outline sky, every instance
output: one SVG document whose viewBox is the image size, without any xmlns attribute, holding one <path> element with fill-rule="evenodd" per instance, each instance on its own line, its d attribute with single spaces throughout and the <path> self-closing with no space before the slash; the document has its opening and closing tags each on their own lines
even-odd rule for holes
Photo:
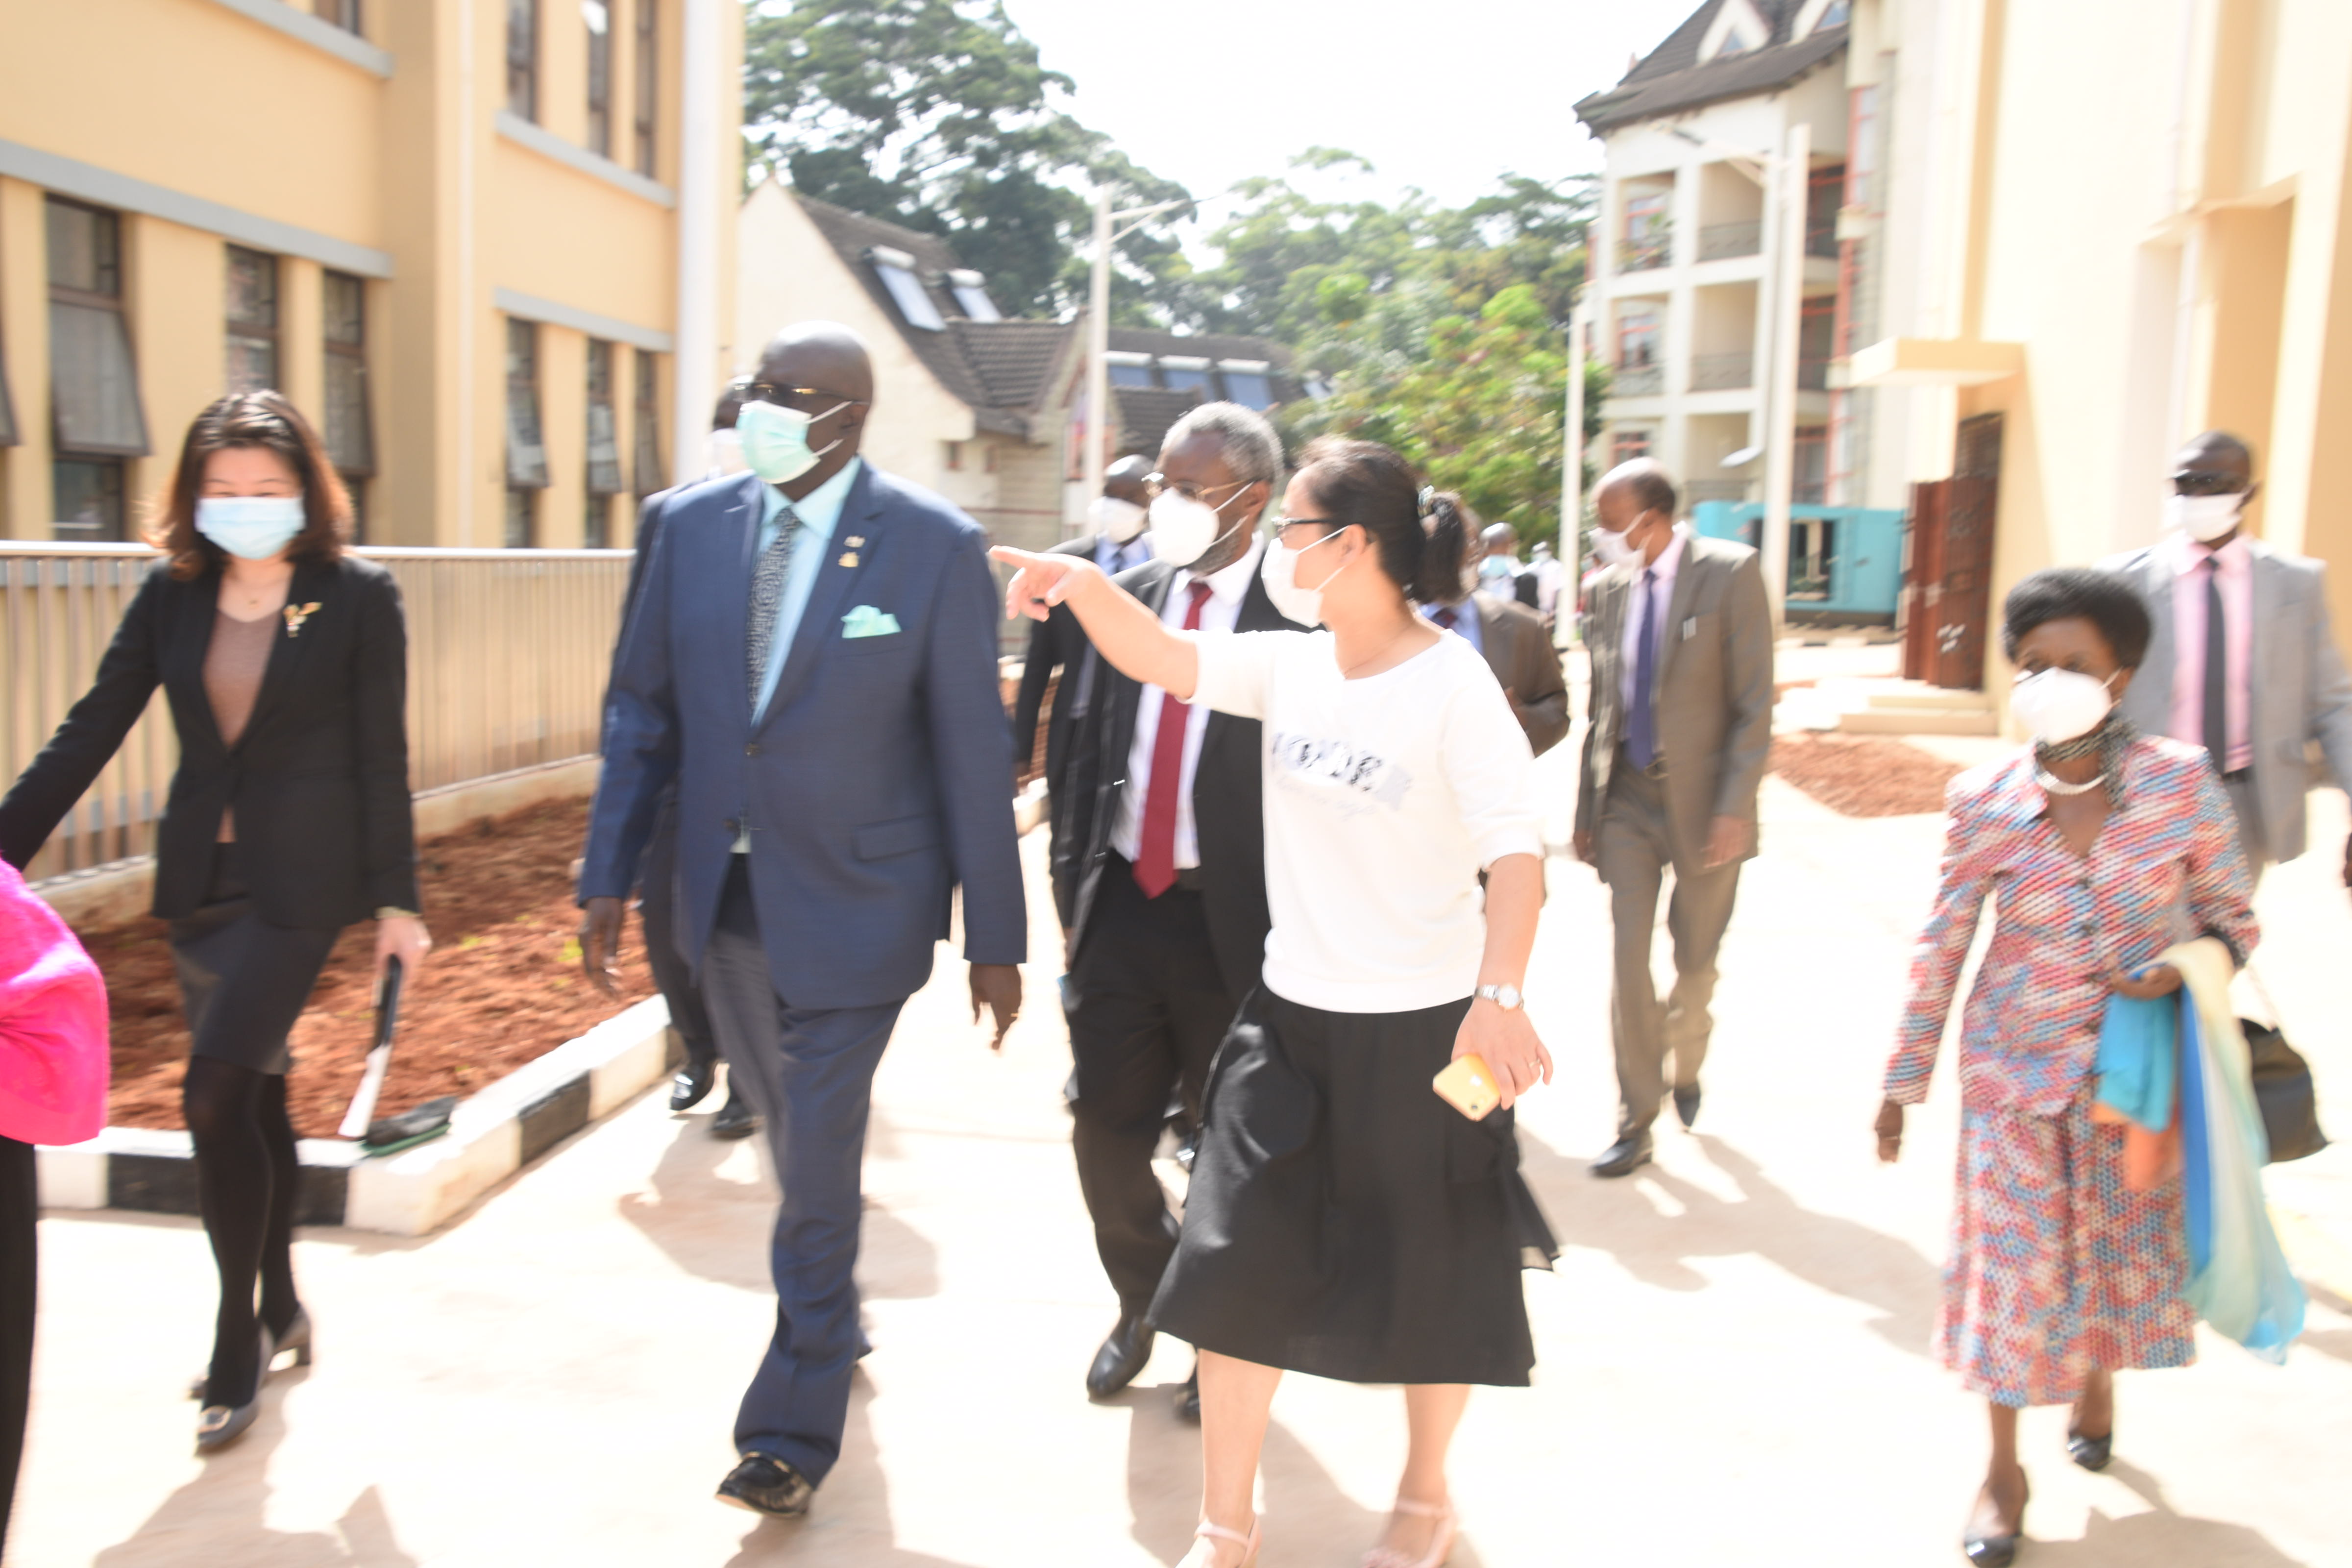
<svg viewBox="0 0 2352 1568">
<path fill-rule="evenodd" d="M 1599 167 L 1599 150 L 1572 114 L 1574 101 L 1619 80 L 1633 56 L 1651 49 L 1699 5 L 1699 0 L 1200 0 L 1154 10 L 1102 0 L 1003 0 L 1013 22 L 1039 47 L 1043 65 L 1076 79 L 1076 91 L 1066 107 L 1082 122 L 1107 134 L 1139 164 L 1205 197 L 1251 175 L 1285 174 L 1289 159 L 1313 145 L 1339 147 L 1368 158 L 1376 173 L 1341 184 L 1302 182 L 1319 197 L 1391 201 L 1413 185 L 1449 206 L 1485 195 L 1506 172 L 1550 179 Z M 1207 227 L 1223 215 L 1208 207 Z"/>
</svg>

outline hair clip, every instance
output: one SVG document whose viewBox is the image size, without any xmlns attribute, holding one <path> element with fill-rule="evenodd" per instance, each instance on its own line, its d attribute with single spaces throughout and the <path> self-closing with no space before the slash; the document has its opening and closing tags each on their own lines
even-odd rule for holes
<svg viewBox="0 0 2352 1568">
<path fill-rule="evenodd" d="M 1433 486 L 1425 485 L 1420 489 L 1417 497 L 1417 517 L 1427 520 L 1435 510 L 1435 493 Z"/>
</svg>

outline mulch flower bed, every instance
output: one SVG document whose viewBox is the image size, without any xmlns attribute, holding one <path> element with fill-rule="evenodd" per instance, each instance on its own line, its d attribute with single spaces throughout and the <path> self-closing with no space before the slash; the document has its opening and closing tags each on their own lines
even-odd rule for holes
<svg viewBox="0 0 2352 1568">
<path fill-rule="evenodd" d="M 405 988 L 392 1066 L 376 1113 L 386 1116 L 440 1095 L 467 1096 L 655 991 L 636 921 L 627 924 L 619 1002 L 598 993 L 581 973 L 571 866 L 583 844 L 588 809 L 585 799 L 537 805 L 421 844 L 423 911 L 436 948 Z M 176 1129 L 183 1126 L 180 1099 L 189 1040 L 163 921 L 146 917 L 78 931 L 105 975 L 112 1017 L 111 1125 Z M 289 1112 L 299 1135 L 332 1138 L 356 1088 L 373 1030 L 373 921 L 346 929 L 290 1038 Z"/>
<path fill-rule="evenodd" d="M 1867 817 L 1943 812 L 1947 784 L 1963 767 L 1898 741 L 1826 734 L 1807 734 L 1774 737 L 1767 767 L 1803 792 L 1842 815 Z"/>
</svg>

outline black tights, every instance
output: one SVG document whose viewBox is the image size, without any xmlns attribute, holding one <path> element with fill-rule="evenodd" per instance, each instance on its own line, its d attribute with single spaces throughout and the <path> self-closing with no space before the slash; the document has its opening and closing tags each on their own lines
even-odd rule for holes
<svg viewBox="0 0 2352 1568">
<path fill-rule="evenodd" d="M 243 1405 L 252 1398 L 263 1369 L 258 1359 L 258 1330 L 282 1335 L 299 1310 L 290 1259 L 290 1245 L 299 1176 L 296 1142 L 287 1110 L 286 1079 L 209 1058 L 191 1058 L 184 1089 L 184 1111 L 194 1143 L 203 1218 L 219 1271 L 221 1289 L 206 1404 Z"/>
</svg>

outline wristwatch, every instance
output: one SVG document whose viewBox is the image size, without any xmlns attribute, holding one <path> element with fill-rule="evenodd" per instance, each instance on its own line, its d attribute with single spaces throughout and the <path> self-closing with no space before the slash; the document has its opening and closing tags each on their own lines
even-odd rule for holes
<svg viewBox="0 0 2352 1568">
<path fill-rule="evenodd" d="M 1517 1010 L 1523 1002 L 1522 993 L 1516 987 L 1507 984 L 1487 984 L 1477 986 L 1475 995 L 1491 1001 L 1505 1010 Z"/>
</svg>

